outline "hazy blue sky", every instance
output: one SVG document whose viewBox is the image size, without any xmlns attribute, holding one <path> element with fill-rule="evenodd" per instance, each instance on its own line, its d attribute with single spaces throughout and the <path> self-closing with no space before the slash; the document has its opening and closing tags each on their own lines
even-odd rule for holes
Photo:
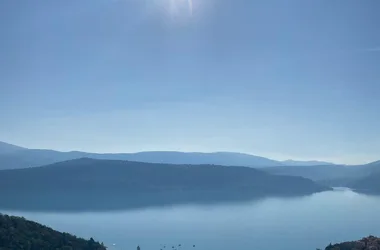
<svg viewBox="0 0 380 250">
<path fill-rule="evenodd" d="M 26 0 L 22 1 L 2 0 L 0 4 L 0 140 L 28 147 L 101 152 L 130 152 L 152 150 L 208 151 L 238 151 L 279 159 L 316 159 L 347 163 L 359 163 L 380 159 L 380 0 L 192 0 L 192 14 L 188 0 Z"/>
</svg>

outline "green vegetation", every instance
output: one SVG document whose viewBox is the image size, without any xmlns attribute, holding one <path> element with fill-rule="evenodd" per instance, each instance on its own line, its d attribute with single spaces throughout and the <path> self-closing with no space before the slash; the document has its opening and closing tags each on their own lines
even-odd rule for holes
<svg viewBox="0 0 380 250">
<path fill-rule="evenodd" d="M 16 249 L 30 250 L 102 250 L 107 249 L 102 244 L 95 242 L 92 238 L 89 240 L 81 239 L 67 233 L 61 233 L 50 228 L 29 220 L 19 217 L 4 215 L 0 214 L 0 250 L 18 250 Z"/>
</svg>

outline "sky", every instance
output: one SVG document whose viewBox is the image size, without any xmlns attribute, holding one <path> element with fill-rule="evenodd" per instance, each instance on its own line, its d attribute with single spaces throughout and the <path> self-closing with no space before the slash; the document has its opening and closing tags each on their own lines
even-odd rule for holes
<svg viewBox="0 0 380 250">
<path fill-rule="evenodd" d="M 25 1 L 1 0 L 0 6 L 0 141 L 32 148 L 45 148 L 66 151 L 76 150 L 92 152 L 130 152 L 162 150 L 209 152 L 222 151 L 243 152 L 275 159 L 322 160 L 348 164 L 366 163 L 380 159 L 380 1 L 376 0 L 165 0 L 78 0 L 53 1 L 49 0 Z"/>
</svg>

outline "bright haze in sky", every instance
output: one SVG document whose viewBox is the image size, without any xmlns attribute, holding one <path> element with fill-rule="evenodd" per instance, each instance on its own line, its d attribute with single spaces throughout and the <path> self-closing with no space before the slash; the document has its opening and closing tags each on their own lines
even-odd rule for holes
<svg viewBox="0 0 380 250">
<path fill-rule="evenodd" d="M 24 1 L 3 0 L 0 4 L 0 140 L 26 147 L 99 152 L 131 152 L 156 150 L 201 151 L 205 152 L 222 151 L 244 152 L 276 159 L 311 159 L 353 164 L 380 160 L 380 1 L 362 0 L 320 0 L 316 1 L 294 0 L 109 0 Z"/>
</svg>

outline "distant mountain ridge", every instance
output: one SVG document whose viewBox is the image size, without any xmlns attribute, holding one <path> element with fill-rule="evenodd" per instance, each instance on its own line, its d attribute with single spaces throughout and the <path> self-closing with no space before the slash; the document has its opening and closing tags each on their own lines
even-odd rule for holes
<svg viewBox="0 0 380 250">
<path fill-rule="evenodd" d="M 335 164 L 330 162 L 318 161 L 301 161 L 289 160 L 285 160 L 287 161 L 282 161 L 283 164 L 289 166 L 322 166 L 333 165 L 337 165 Z"/>
<path fill-rule="evenodd" d="M 352 188 L 356 191 L 359 192 L 376 194 L 380 194 L 380 172 L 377 172 L 364 177 L 356 181 L 353 181 L 351 185 L 349 186 Z"/>
<path fill-rule="evenodd" d="M 380 194 L 380 161 L 377 161 L 366 165 L 366 175 L 355 179 L 349 183 L 349 187 L 354 189 L 356 191 L 365 193 Z"/>
<path fill-rule="evenodd" d="M 227 152 L 205 153 L 190 153 L 170 151 L 159 151 L 132 153 L 108 154 L 89 153 L 76 151 L 68 152 L 61 152 L 52 150 L 34 149 L 28 149 L 10 144 L 6 143 L 0 143 L 0 170 L 5 169 L 15 169 L 35 167 L 47 165 L 59 162 L 83 158 L 87 158 L 109 160 L 117 160 L 141 162 L 160 164 L 175 164 L 179 165 L 183 164 L 200 165 L 204 164 L 226 166 L 242 166 L 258 168 L 268 173 L 278 175 L 297 176 L 306 178 L 324 185 L 333 187 L 339 186 L 352 188 L 363 191 L 380 193 L 380 187 L 376 182 L 380 183 L 380 161 L 373 162 L 368 164 L 355 166 L 345 165 L 336 165 L 328 162 L 316 161 L 296 161 L 292 160 L 282 161 L 277 161 L 262 157 L 247 154 Z"/>
<path fill-rule="evenodd" d="M 74 151 L 70 152 L 61 152 L 52 150 L 34 149 L 27 149 L 15 146 L 14 150 L 8 150 L 8 153 L 0 154 L 0 169 L 12 169 L 33 167 L 46 165 L 58 162 L 86 157 L 97 159 L 122 160 L 136 161 L 154 163 L 187 164 L 191 164 L 195 165 L 202 164 L 209 164 L 229 166 L 245 166 L 259 168 L 279 166 L 285 166 L 289 164 L 289 161 L 282 162 L 258 156 L 243 153 L 223 152 L 208 153 L 192 152 L 160 151 L 156 151 L 133 153 L 115 153 L 117 154 L 107 153 L 103 154 Z M 304 162 L 292 161 L 293 164 L 302 165 L 303 163 L 307 165 L 316 164 L 321 164 L 317 161 Z"/>
<path fill-rule="evenodd" d="M 17 151 L 26 150 L 26 148 L 21 147 L 11 144 L 3 142 L 0 141 L 0 154 L 5 154 L 17 152 Z"/>
<path fill-rule="evenodd" d="M 306 195 L 331 189 L 302 177 L 272 175 L 256 169 L 247 167 L 232 167 L 212 165 L 183 165 L 148 163 L 114 160 L 101 160 L 86 158 L 82 158 L 53 164 L 48 166 L 0 171 L 0 209 L 26 209 L 30 210 L 37 209 L 67 210 L 86 209 L 114 209 L 190 203 L 205 203 L 237 201 L 246 201 L 265 196 L 293 196 Z"/>
<path fill-rule="evenodd" d="M 361 192 L 367 192 L 380 193 L 380 161 L 376 161 L 368 164 L 360 165 L 333 165 L 311 166 L 294 166 L 268 167 L 262 170 L 264 171 L 273 174 L 292 176 L 299 176 L 310 179 L 316 182 L 326 185 L 336 187 L 348 187 Z"/>
<path fill-rule="evenodd" d="M 185 164 L 195 164 L 193 165 L 202 164 L 228 165 L 237 166 L 253 166 L 260 167 L 275 166 L 282 165 L 280 162 L 266 158 L 258 156 L 241 153 L 227 152 L 202 153 L 200 152 L 189 152 L 167 151 L 152 151 L 148 152 L 142 152 L 127 154 L 123 154 L 128 156 L 128 160 L 137 161 L 141 161 L 155 163 Z"/>
</svg>

